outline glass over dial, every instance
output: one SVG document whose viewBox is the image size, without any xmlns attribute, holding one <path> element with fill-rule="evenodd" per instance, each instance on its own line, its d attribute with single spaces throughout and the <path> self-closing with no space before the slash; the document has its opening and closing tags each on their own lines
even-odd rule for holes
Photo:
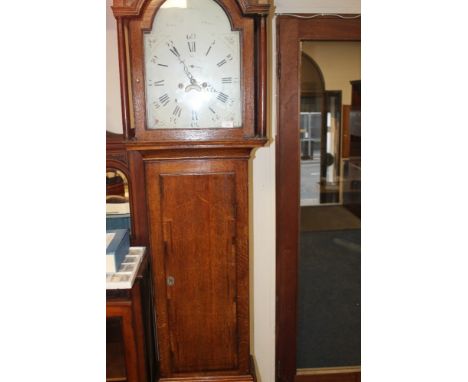
<svg viewBox="0 0 468 382">
<path fill-rule="evenodd" d="M 236 128 L 242 126 L 242 108 L 240 74 L 240 35 L 238 31 L 232 31 L 230 22 L 223 9 L 213 0 L 167 0 L 158 11 L 155 17 L 152 30 L 144 34 L 146 97 L 146 124 L 148 129 Z"/>
</svg>

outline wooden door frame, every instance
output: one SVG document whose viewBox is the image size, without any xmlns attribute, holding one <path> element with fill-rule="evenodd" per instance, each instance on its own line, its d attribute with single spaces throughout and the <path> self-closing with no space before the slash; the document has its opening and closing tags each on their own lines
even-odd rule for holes
<svg viewBox="0 0 468 382">
<path fill-rule="evenodd" d="M 294 382 L 296 378 L 297 295 L 297 271 L 299 245 L 300 195 L 300 157 L 299 136 L 300 78 L 300 42 L 307 40 L 336 41 L 361 41 L 360 18 L 356 15 L 332 15 L 312 17 L 306 18 L 298 18 L 293 16 L 281 15 L 277 17 L 278 90 L 278 125 L 276 165 L 276 233 L 277 240 L 276 279 L 276 382 Z M 336 379 L 326 379 L 331 381 Z"/>
</svg>

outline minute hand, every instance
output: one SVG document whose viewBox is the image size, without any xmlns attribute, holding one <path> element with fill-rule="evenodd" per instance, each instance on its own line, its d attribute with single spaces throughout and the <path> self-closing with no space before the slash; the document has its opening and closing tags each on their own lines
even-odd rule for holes
<svg viewBox="0 0 468 382">
<path fill-rule="evenodd" d="M 186 74 L 190 81 L 192 85 L 196 85 L 197 83 L 196 79 L 193 76 L 188 69 L 188 68 L 184 61 L 179 57 L 179 61 L 183 64 L 185 74 Z"/>
<path fill-rule="evenodd" d="M 191 85 L 198 86 L 196 79 L 193 76 L 190 72 L 184 60 L 182 60 L 179 53 L 175 47 L 172 41 L 171 41 L 166 44 L 168 45 L 170 50 L 177 58 L 182 65 L 183 65 L 185 74 L 186 74 L 190 81 Z"/>
<path fill-rule="evenodd" d="M 188 68 L 184 61 L 178 57 L 180 62 L 182 63 L 184 67 L 184 71 L 189 79 L 190 81 L 190 85 L 186 86 L 185 91 L 186 92 L 188 92 L 192 90 L 192 89 L 196 90 L 200 92 L 201 91 L 201 87 L 198 84 L 196 80 L 193 76 L 188 69 Z"/>
</svg>

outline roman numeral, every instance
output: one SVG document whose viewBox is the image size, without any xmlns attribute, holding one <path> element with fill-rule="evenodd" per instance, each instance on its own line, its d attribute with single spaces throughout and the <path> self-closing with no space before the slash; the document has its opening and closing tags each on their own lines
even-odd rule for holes
<svg viewBox="0 0 468 382">
<path fill-rule="evenodd" d="M 220 67 L 225 64 L 228 62 L 226 61 L 231 61 L 233 60 L 233 56 L 230 54 L 228 54 L 225 59 L 224 59 L 221 61 L 217 63 L 218 67 Z"/>
<path fill-rule="evenodd" d="M 152 83 L 150 82 L 149 86 L 153 86 L 153 85 L 158 87 L 163 86 L 164 86 L 164 80 L 158 80 L 160 81 L 155 81 Z"/>
<path fill-rule="evenodd" d="M 181 109 L 182 110 L 179 105 L 176 105 L 175 110 L 174 108 L 173 115 L 179 117 L 180 117 L 181 113 Z"/>
<path fill-rule="evenodd" d="M 211 119 L 214 123 L 218 123 L 219 119 L 219 116 L 218 115 L 212 107 L 208 107 L 208 108 L 212 113 Z"/>
<path fill-rule="evenodd" d="M 205 55 L 206 56 L 210 53 L 212 46 L 215 44 L 216 40 L 214 40 L 210 45 Z"/>
<path fill-rule="evenodd" d="M 167 67 L 169 66 L 164 64 L 158 63 L 158 64 L 160 66 Z"/>
<path fill-rule="evenodd" d="M 195 41 L 189 41 L 187 42 L 189 50 L 192 53 L 196 52 L 196 45 Z"/>
<path fill-rule="evenodd" d="M 220 92 L 217 97 L 218 100 L 224 103 L 226 103 L 226 102 L 228 99 L 229 98 L 228 95 L 227 95 L 222 92 Z"/>
<path fill-rule="evenodd" d="M 156 101 L 154 101 L 153 104 L 156 109 L 158 109 L 160 106 L 160 104 Z"/>
<path fill-rule="evenodd" d="M 198 115 L 196 111 L 192 110 L 192 118 L 191 127 L 196 128 L 194 127 L 199 127 L 198 122 Z"/>
<path fill-rule="evenodd" d="M 222 83 L 224 84 L 228 84 L 232 83 L 232 77 L 225 77 L 223 78 L 222 79 Z"/>
<path fill-rule="evenodd" d="M 172 45 L 169 50 L 177 57 L 180 57 L 180 55 L 178 51 L 174 45 Z"/>
<path fill-rule="evenodd" d="M 159 97 L 160 102 L 165 106 L 169 103 L 169 97 L 166 92 L 166 94 L 162 95 L 164 96 Z"/>
</svg>

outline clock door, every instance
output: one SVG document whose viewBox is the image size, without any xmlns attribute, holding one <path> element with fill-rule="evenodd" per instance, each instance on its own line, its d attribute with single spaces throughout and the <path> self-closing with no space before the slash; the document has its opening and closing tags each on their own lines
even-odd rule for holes
<svg viewBox="0 0 468 382">
<path fill-rule="evenodd" d="M 254 79 L 255 65 L 252 55 L 254 43 L 254 19 L 242 17 L 241 10 L 235 0 L 201 0 L 171 1 L 151 0 L 140 17 L 129 22 L 129 34 L 132 45 L 131 65 L 135 135 L 137 139 L 165 141 L 174 140 L 241 139 L 255 135 L 254 113 L 255 95 Z"/>
<path fill-rule="evenodd" d="M 234 174 L 214 174 L 200 175 L 165 175 L 161 178 L 163 235 L 165 247 L 166 273 L 166 290 L 170 336 L 171 356 L 175 372 L 236 369 L 236 354 L 237 336 L 235 287 L 236 273 L 235 263 Z M 225 352 L 218 352 L 219 348 L 224 348 Z"/>
<path fill-rule="evenodd" d="M 165 377 L 201 372 L 247 374 L 249 370 L 248 319 L 247 300 L 242 298 L 248 294 L 247 238 L 242 223 L 245 219 L 244 211 L 237 216 L 237 205 L 241 203 L 240 210 L 245 211 L 246 186 L 239 182 L 247 173 L 247 161 L 205 160 L 176 161 L 166 162 L 147 162 L 146 167 L 151 247 L 155 249 L 155 268 L 160 296 L 157 302 L 159 335 L 166 339 L 161 342 L 161 374 Z"/>
</svg>

